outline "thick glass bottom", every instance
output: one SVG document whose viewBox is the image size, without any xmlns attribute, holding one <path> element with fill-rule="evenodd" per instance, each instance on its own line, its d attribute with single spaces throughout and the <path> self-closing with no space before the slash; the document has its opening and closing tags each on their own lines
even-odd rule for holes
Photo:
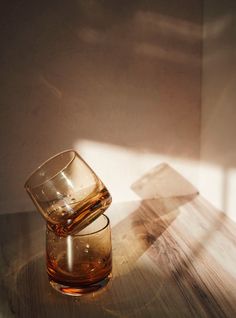
<svg viewBox="0 0 236 318">
<path fill-rule="evenodd" d="M 79 286 L 80 285 L 76 286 L 73 283 L 73 286 L 70 286 L 59 283 L 51 279 L 51 277 L 49 277 L 49 280 L 52 287 L 60 293 L 72 296 L 80 296 L 99 291 L 107 285 L 110 280 L 112 276 L 111 272 L 110 274 L 100 281 L 89 285 Z"/>
</svg>

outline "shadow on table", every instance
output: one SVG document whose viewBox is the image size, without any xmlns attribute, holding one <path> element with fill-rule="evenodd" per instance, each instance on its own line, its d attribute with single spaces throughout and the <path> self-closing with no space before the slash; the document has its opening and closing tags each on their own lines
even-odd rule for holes
<svg viewBox="0 0 236 318">
<path fill-rule="evenodd" d="M 15 285 L 9 286 L 11 311 L 18 317 L 103 317 L 128 317 L 183 316 L 187 317 L 195 315 L 203 318 L 206 313 L 223 314 L 216 306 L 218 294 L 213 295 L 197 276 L 193 265 L 202 249 L 204 244 L 214 230 L 218 227 L 222 220 L 221 216 L 213 217 L 206 213 L 207 223 L 210 229 L 205 231 L 206 235 L 193 242 L 189 255 L 182 251 L 183 246 L 176 241 L 176 236 L 183 240 L 186 235 L 179 226 L 178 220 L 184 210 L 188 212 L 188 208 L 184 208 L 187 203 L 191 205 L 190 213 L 194 206 L 200 215 L 207 208 L 201 200 L 196 189 L 165 163 L 154 169 L 135 183 L 132 187 L 142 198 L 139 207 L 134 203 L 134 211 L 112 228 L 113 246 L 113 278 L 106 288 L 99 292 L 81 297 L 71 297 L 62 295 L 51 288 L 48 281 L 45 265 L 44 245 L 33 242 L 43 232 L 36 229 L 27 235 L 31 249 L 30 257 L 26 257 L 27 261 L 19 267 L 16 273 Z M 132 202 L 114 206 L 116 213 L 132 206 Z M 177 230 L 174 223 L 178 223 Z"/>
<path fill-rule="evenodd" d="M 17 305 L 19 316 L 29 317 L 33 315 L 40 317 L 68 316 L 73 317 L 79 314 L 83 316 L 124 316 L 133 315 L 142 317 L 146 313 L 147 307 L 151 308 L 156 302 L 158 306 L 154 306 L 156 312 L 164 313 L 167 308 L 158 296 L 164 286 L 166 290 L 169 283 L 168 274 L 165 270 L 166 266 L 166 257 L 165 246 L 160 244 L 158 240 L 180 213 L 178 208 L 192 200 L 197 196 L 197 191 L 193 186 L 189 187 L 187 181 L 181 179 L 177 173 L 167 165 L 161 165 L 135 183 L 133 189 L 143 197 L 139 207 L 127 217 L 112 228 L 113 246 L 113 277 L 107 288 L 98 293 L 80 298 L 73 298 L 62 295 L 53 290 L 49 285 L 46 273 L 44 256 L 37 257 L 25 265 L 19 272 L 17 276 Z M 127 204 L 123 203 L 121 208 L 125 209 Z M 173 181 L 176 187 L 171 186 Z"/>
<path fill-rule="evenodd" d="M 0 215 L 0 271 L 1 275 L 0 288 L 0 317 L 15 317 L 16 308 L 14 306 L 16 282 L 17 276 L 21 268 L 37 255 L 41 254 L 44 247 L 44 237 L 45 233 L 44 228 L 44 223 L 40 215 L 35 212 L 18 212 L 20 213 L 4 214 Z"/>
<path fill-rule="evenodd" d="M 163 279 L 149 269 L 135 266 L 128 272 L 119 275 L 116 268 L 114 268 L 113 277 L 106 288 L 96 293 L 87 295 L 82 297 L 71 297 L 63 295 L 52 289 L 49 284 L 45 268 L 44 256 L 36 258 L 24 266 L 19 272 L 17 276 L 16 289 L 16 293 L 14 296 L 14 306 L 17 317 L 76 317 L 79 315 L 82 317 L 101 317 L 120 316 L 144 312 L 147 305 L 157 300 L 158 295 L 163 283 Z M 118 260 L 114 256 L 114 267 L 116 267 Z M 152 281 L 152 287 L 147 285 Z"/>
<path fill-rule="evenodd" d="M 192 201 L 197 197 L 198 193 L 197 189 L 167 164 L 161 164 L 153 169 L 143 176 L 132 185 L 132 189 L 140 196 L 142 200 L 138 208 L 132 213 L 115 226 L 112 230 L 113 236 L 118 246 L 118 253 L 122 256 L 127 254 L 129 258 L 126 263 L 131 262 L 135 263 L 142 255 L 147 250 L 153 245 L 156 241 L 168 228 L 177 217 L 180 212 L 179 208 L 187 203 Z M 160 252 L 158 246 L 152 250 Z M 127 247 L 129 247 L 129 252 L 127 253 Z"/>
<path fill-rule="evenodd" d="M 187 310 L 185 314 L 188 316 L 196 315 L 200 317 L 207 315 L 214 317 L 234 316 L 236 313 L 234 307 L 235 297 L 233 292 L 235 279 L 229 266 L 220 260 L 222 245 L 226 247 L 231 246 L 232 242 L 236 243 L 234 233 L 234 224 L 228 220 L 224 213 L 218 211 L 199 195 L 198 191 L 183 177 L 167 164 L 163 163 L 149 171 L 132 185 L 132 189 L 143 199 L 142 205 L 146 206 L 149 211 L 150 223 L 147 227 L 157 229 L 154 223 L 155 217 L 151 217 L 150 211 L 160 216 L 161 223 L 167 231 L 158 243 L 158 247 L 153 249 L 148 249 L 146 255 L 164 269 L 166 267 L 166 273 L 169 278 L 168 282 L 172 285 L 172 289 L 177 288 L 177 293 L 172 297 L 173 301 L 177 299 L 180 294 L 183 299 Z M 171 226 L 170 232 L 168 227 L 180 213 L 180 210 L 185 212 L 183 216 L 176 226 Z M 160 262 L 160 253 L 156 253 L 159 247 L 165 255 L 165 261 Z M 178 209 L 189 202 L 188 208 Z M 141 227 L 149 221 L 141 220 Z M 217 236 L 221 238 L 221 244 L 217 240 Z M 215 247 L 208 248 L 208 245 Z M 225 293 L 229 295 L 226 298 Z"/>
</svg>

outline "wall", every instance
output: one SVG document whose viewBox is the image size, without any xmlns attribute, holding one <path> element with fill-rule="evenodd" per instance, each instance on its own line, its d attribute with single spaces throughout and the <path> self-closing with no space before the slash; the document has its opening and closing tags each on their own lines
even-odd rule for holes
<svg viewBox="0 0 236 318">
<path fill-rule="evenodd" d="M 133 182 L 150 169 L 162 162 L 169 163 L 193 183 L 197 183 L 197 170 L 200 148 L 201 37 L 202 1 L 188 0 L 167 2 L 163 0 L 157 1 L 42 1 L 34 2 L 26 0 L 16 4 L 9 2 L 1 6 L 1 35 L 2 47 L 0 59 L 1 103 L 1 116 L 0 135 L 1 149 L 0 158 L 1 162 L 0 171 L 1 188 L 0 197 L 0 212 L 4 213 L 31 210 L 33 207 L 23 188 L 24 182 L 29 173 L 50 156 L 65 149 L 76 148 L 101 177 L 112 193 L 114 201 L 123 201 L 136 199 L 135 195 L 130 189 Z"/>
<path fill-rule="evenodd" d="M 220 1 L 206 0 L 204 3 L 204 22 L 203 45 L 203 71 L 202 94 L 202 112 L 201 135 L 201 153 L 200 188 L 203 195 L 219 209 L 225 212 L 236 221 L 236 145 L 234 141 L 236 134 L 236 113 L 235 109 L 236 93 L 235 87 L 236 83 L 236 1 Z"/>
</svg>

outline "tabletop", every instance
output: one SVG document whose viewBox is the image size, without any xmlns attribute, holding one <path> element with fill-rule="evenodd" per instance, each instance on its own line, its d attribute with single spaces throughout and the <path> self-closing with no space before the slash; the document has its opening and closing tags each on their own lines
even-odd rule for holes
<svg viewBox="0 0 236 318">
<path fill-rule="evenodd" d="M 45 224 L 37 211 L 0 215 L 0 233 L 1 237 L 0 252 L 1 269 L 0 294 L 0 317 L 130 317 L 236 317 L 236 225 L 204 199 L 192 185 L 169 166 L 165 164 L 154 169 L 131 186 L 141 200 L 131 202 L 113 203 L 106 213 L 111 221 L 112 229 L 113 263 L 112 278 L 107 287 L 98 292 L 80 297 L 74 297 L 63 295 L 52 289 L 48 282 L 45 264 Z"/>
</svg>

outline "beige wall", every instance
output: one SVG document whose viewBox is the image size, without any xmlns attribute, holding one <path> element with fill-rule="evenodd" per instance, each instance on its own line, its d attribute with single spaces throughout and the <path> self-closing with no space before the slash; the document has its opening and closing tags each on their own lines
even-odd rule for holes
<svg viewBox="0 0 236 318">
<path fill-rule="evenodd" d="M 15 5 L 10 2 L 1 8 L 2 49 L 0 62 L 1 100 L 1 120 L 0 131 L 1 153 L 0 178 L 1 182 L 0 203 L 0 212 L 4 213 L 31 210 L 32 206 L 23 189 L 24 182 L 28 174 L 43 161 L 53 154 L 68 148 L 76 148 L 103 179 L 110 189 L 116 202 L 135 199 L 130 187 L 139 177 L 154 166 L 164 161 L 169 163 L 196 185 L 197 177 L 196 168 L 199 156 L 200 132 L 201 47 L 201 34 L 202 6 L 201 1 L 192 0 L 176 1 L 81 1 L 25 1 Z"/>
<path fill-rule="evenodd" d="M 236 49 L 236 1 L 220 1 L 206 0 L 204 6 L 203 70 L 202 97 L 201 152 L 201 157 L 202 161 L 200 175 L 200 189 L 203 195 L 217 207 L 236 220 L 236 145 L 235 141 L 236 133 Z"/>
</svg>

